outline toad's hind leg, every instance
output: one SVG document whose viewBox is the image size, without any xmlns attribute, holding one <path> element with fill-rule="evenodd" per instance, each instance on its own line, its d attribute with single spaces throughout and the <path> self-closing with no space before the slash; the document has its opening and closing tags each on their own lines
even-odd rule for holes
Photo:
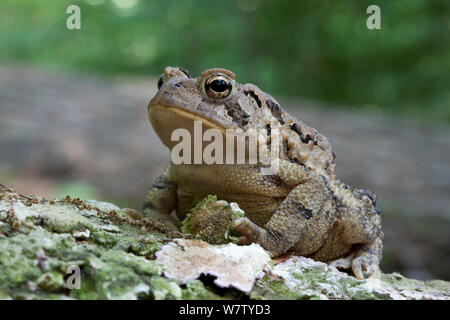
<svg viewBox="0 0 450 320">
<path fill-rule="evenodd" d="M 356 278 L 362 280 L 365 278 L 363 272 L 364 269 L 370 278 L 378 278 L 381 274 L 380 270 L 379 265 L 381 259 L 382 243 L 382 238 L 378 238 L 368 244 L 362 245 L 358 245 L 345 257 L 330 262 L 330 265 L 338 268 L 349 269 L 351 268 Z"/>
<path fill-rule="evenodd" d="M 322 176 L 309 172 L 305 172 L 302 183 L 296 186 L 281 203 L 271 218 L 262 229 L 247 218 L 241 218 L 237 219 L 233 222 L 233 226 L 242 233 L 241 243 L 249 243 L 254 242 L 259 244 L 268 251 L 275 257 L 285 253 L 297 243 L 303 236 L 308 235 L 308 241 L 302 241 L 303 245 L 302 251 L 306 254 L 313 252 L 321 245 L 325 237 L 335 218 L 331 211 L 333 210 L 332 203 L 332 198 L 326 182 Z"/>
<path fill-rule="evenodd" d="M 330 265 L 340 268 L 351 268 L 355 276 L 359 279 L 364 279 L 363 269 L 366 271 L 369 277 L 378 277 L 380 273 L 379 265 L 382 257 L 383 243 L 383 239 L 384 235 L 381 228 L 381 219 L 380 212 L 376 206 L 376 203 L 363 205 L 351 207 L 345 205 L 340 207 L 340 212 L 342 227 L 342 236 L 344 241 L 352 246 L 352 250 L 347 258 L 333 261 Z M 356 197 L 352 201 L 358 201 Z"/>
<path fill-rule="evenodd" d="M 380 270 L 379 266 L 381 259 L 382 248 L 383 246 L 382 242 L 382 238 L 380 237 L 368 244 L 361 245 L 355 252 L 355 257 L 352 261 L 352 270 L 357 279 L 364 279 L 363 269 L 367 271 L 369 277 L 375 278 L 380 276 Z"/>
</svg>

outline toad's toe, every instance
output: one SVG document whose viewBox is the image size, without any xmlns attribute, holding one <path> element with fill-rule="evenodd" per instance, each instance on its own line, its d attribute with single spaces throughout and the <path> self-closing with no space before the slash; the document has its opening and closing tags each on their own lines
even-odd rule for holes
<svg viewBox="0 0 450 320">
<path fill-rule="evenodd" d="M 368 277 L 373 278 L 379 278 L 380 274 L 379 263 L 378 258 L 374 255 L 368 254 L 364 254 L 352 260 L 352 270 L 354 274 L 357 279 L 362 280 L 365 278 L 363 270 L 365 270 Z"/>
<path fill-rule="evenodd" d="M 233 221 L 232 225 L 237 231 L 241 232 L 243 236 L 239 238 L 239 243 L 244 244 L 248 244 L 256 241 L 258 238 L 260 232 L 259 231 L 260 228 L 252 222 L 247 218 L 243 217 L 244 218 L 239 218 Z"/>
<path fill-rule="evenodd" d="M 329 265 L 340 269 L 348 269 L 351 267 L 353 259 L 354 259 L 354 253 L 350 253 L 350 254 L 343 258 L 340 258 L 333 261 L 329 263 Z"/>
</svg>

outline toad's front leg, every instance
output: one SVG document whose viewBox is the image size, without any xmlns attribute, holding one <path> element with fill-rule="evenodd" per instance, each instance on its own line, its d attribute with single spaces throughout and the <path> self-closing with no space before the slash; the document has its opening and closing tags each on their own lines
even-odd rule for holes
<svg viewBox="0 0 450 320">
<path fill-rule="evenodd" d="M 164 170 L 164 172 L 154 182 L 151 189 L 149 191 L 143 205 L 143 212 L 145 217 L 156 220 L 165 224 L 174 231 L 178 231 L 178 223 L 170 215 L 171 213 L 176 207 L 177 200 L 176 195 L 176 185 L 170 180 L 170 166 Z"/>
<path fill-rule="evenodd" d="M 258 226 L 246 218 L 235 219 L 232 226 L 243 234 L 239 243 L 246 244 L 253 242 L 258 243 L 275 257 L 285 253 L 307 234 L 309 239 L 303 245 L 302 252 L 306 255 L 313 252 L 321 245 L 334 221 L 335 217 L 333 213 L 332 198 L 326 182 L 324 178 L 314 172 L 304 170 L 299 172 L 296 166 L 297 174 L 301 175 L 300 184 L 293 188 L 289 194 L 283 201 L 263 228 Z"/>
</svg>

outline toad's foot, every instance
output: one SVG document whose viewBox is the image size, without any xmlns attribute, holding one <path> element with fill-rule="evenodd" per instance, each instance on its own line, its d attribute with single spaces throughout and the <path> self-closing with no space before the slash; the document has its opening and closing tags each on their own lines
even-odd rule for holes
<svg viewBox="0 0 450 320">
<path fill-rule="evenodd" d="M 254 242 L 258 242 L 258 240 L 260 236 L 265 230 L 261 228 L 252 222 L 247 218 L 246 217 L 242 217 L 242 218 L 235 219 L 232 223 L 233 228 L 242 233 L 242 235 L 238 240 L 238 244 L 246 245 L 250 244 Z"/>
<path fill-rule="evenodd" d="M 380 278 L 379 260 L 377 256 L 373 254 L 369 253 L 363 253 L 363 254 L 352 260 L 352 270 L 354 274 L 357 279 L 362 280 L 365 278 L 363 272 L 365 269 L 369 278 Z"/>
<path fill-rule="evenodd" d="M 242 235 L 238 240 L 238 244 L 247 245 L 252 243 L 256 243 L 260 245 L 267 251 L 271 254 L 272 257 L 277 257 L 281 255 L 286 252 L 291 245 L 281 234 L 269 228 L 264 228 L 260 227 L 245 217 L 234 220 L 232 223 L 233 228 L 242 233 Z"/>
<path fill-rule="evenodd" d="M 355 258 L 356 254 L 353 252 L 347 256 L 333 261 L 328 265 L 335 267 L 339 269 L 348 269 L 351 267 L 353 273 L 357 279 L 361 280 L 366 279 L 364 275 L 363 270 L 365 270 L 369 278 L 379 278 L 380 274 L 379 264 L 379 260 L 377 256 L 368 252 L 364 252 L 360 255 Z"/>
<path fill-rule="evenodd" d="M 330 266 L 335 267 L 339 269 L 348 269 L 351 267 L 353 259 L 354 259 L 354 254 L 352 251 L 350 254 L 345 257 L 337 259 L 329 263 Z"/>
</svg>

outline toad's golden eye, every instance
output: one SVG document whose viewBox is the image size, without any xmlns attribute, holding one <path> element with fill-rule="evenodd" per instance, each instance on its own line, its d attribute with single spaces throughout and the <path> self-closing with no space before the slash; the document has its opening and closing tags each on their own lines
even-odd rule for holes
<svg viewBox="0 0 450 320">
<path fill-rule="evenodd" d="M 222 99 L 228 97 L 232 91 L 233 87 L 232 80 L 224 75 L 215 75 L 208 78 L 205 83 L 205 90 L 208 96 L 214 99 Z"/>
</svg>

